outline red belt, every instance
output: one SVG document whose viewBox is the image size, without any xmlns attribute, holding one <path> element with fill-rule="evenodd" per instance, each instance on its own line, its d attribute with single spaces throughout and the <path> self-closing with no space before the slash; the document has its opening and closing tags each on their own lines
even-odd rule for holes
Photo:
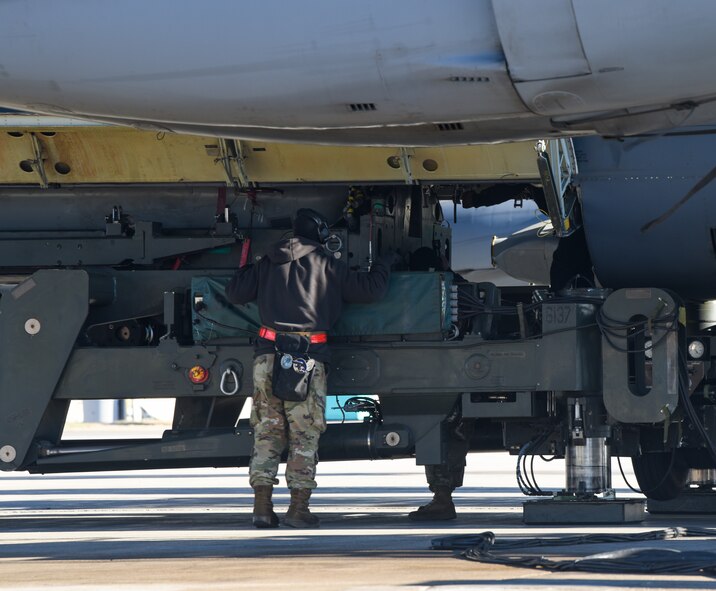
<svg viewBox="0 0 716 591">
<path fill-rule="evenodd" d="M 318 332 L 314 333 L 308 332 L 294 332 L 285 334 L 295 334 L 308 337 L 311 344 L 327 343 L 328 337 L 327 333 L 323 332 Z M 278 333 L 274 330 L 266 327 L 261 327 L 258 333 L 259 337 L 263 338 L 270 341 L 275 341 Z"/>
</svg>

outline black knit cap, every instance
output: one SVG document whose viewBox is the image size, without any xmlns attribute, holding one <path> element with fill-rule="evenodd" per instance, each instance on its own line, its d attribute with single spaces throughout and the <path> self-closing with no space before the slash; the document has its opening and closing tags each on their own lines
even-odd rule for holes
<svg viewBox="0 0 716 591">
<path fill-rule="evenodd" d="M 302 208 L 297 211 L 293 224 L 294 235 L 306 238 L 319 242 L 325 242 L 328 225 L 326 218 L 318 212 L 312 209 L 306 208 Z"/>
</svg>

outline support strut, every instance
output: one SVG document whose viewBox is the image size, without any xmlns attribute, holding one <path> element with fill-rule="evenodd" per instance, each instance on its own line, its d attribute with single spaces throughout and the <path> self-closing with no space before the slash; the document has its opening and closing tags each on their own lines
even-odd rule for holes
<svg viewBox="0 0 716 591">
<path fill-rule="evenodd" d="M 523 519 L 526 524 L 567 524 L 640 522 L 644 519 L 644 501 L 635 499 L 616 499 L 611 484 L 611 458 L 609 436 L 610 429 L 601 419 L 600 396 L 568 398 L 569 434 L 565 453 L 566 475 L 566 488 L 549 500 L 530 501 L 523 503 Z"/>
</svg>

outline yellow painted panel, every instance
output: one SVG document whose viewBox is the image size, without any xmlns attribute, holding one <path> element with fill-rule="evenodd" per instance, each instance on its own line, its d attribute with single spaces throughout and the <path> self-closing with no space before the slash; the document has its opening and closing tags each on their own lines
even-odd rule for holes
<svg viewBox="0 0 716 591">
<path fill-rule="evenodd" d="M 455 180 L 506 180 L 517 179 L 526 180 L 539 178 L 534 142 L 516 142 L 518 143 L 424 148 L 414 148 L 415 163 L 412 167 L 414 176 L 422 180 L 430 180 L 437 175 L 440 179 Z M 429 158 L 439 164 L 435 173 L 431 173 L 426 165 Z"/>
<path fill-rule="evenodd" d="M 253 180 L 260 182 L 385 181 L 402 182 L 406 179 L 400 150 L 394 148 L 348 147 L 338 147 L 311 145 L 243 142 L 247 175 Z M 429 181 L 461 180 L 468 181 L 523 179 L 539 179 L 533 141 L 519 143 L 454 147 L 432 147 L 407 149 L 413 179 Z M 400 165 L 397 169 L 389 165 L 389 160 Z"/>
<path fill-rule="evenodd" d="M 224 175 L 221 166 L 214 163 L 215 156 L 208 155 L 203 138 L 148 132 L 141 132 L 129 129 L 97 127 L 88 128 L 50 129 L 34 132 L 42 147 L 45 172 L 50 183 L 66 183 L 205 182 L 223 181 Z M 20 137 L 12 137 L 12 131 L 4 130 L 4 137 L 0 138 L 0 183 L 37 183 L 37 174 L 22 171 L 20 161 L 34 159 L 31 138 L 28 132 Z M 208 140 L 210 145 L 217 146 L 217 140 Z M 59 172 L 68 168 L 66 175 Z"/>
<path fill-rule="evenodd" d="M 342 147 L 311 145 L 249 142 L 243 142 L 246 172 L 250 179 L 259 182 L 320 182 L 341 181 L 348 182 L 369 181 L 380 182 L 385 181 L 404 182 L 405 178 L 403 170 L 391 168 L 386 160 L 399 152 L 389 148 Z"/>
<path fill-rule="evenodd" d="M 214 138 L 150 132 L 110 126 L 78 126 L 43 128 L 4 127 L 0 132 L 0 184 L 38 184 L 39 176 L 35 170 L 22 170 L 34 157 L 31 133 L 38 139 L 42 149 L 44 168 L 49 183 L 75 184 L 82 183 L 222 183 L 227 179 L 220 161 L 220 141 Z M 405 182 L 406 176 L 403 157 L 407 155 L 413 178 L 422 181 L 450 181 L 538 180 L 534 142 L 456 147 L 430 147 L 401 150 L 394 148 L 346 147 L 256 142 L 241 142 L 245 171 L 249 180 L 262 183 L 301 182 Z"/>
</svg>

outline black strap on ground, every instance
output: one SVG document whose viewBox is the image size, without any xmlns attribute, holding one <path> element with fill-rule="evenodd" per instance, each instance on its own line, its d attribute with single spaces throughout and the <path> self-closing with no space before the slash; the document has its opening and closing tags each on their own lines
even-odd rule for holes
<svg viewBox="0 0 716 591">
<path fill-rule="evenodd" d="M 549 547 L 589 544 L 628 543 L 674 539 L 688 537 L 715 538 L 716 534 L 714 530 L 699 528 L 668 528 L 635 534 L 597 534 L 541 538 L 521 538 L 509 540 L 497 540 L 493 532 L 484 532 L 480 534 L 451 536 L 433 539 L 431 544 L 433 549 L 461 551 L 459 555 L 469 560 L 486 563 L 536 568 L 554 571 L 576 571 L 618 573 L 689 574 L 716 577 L 716 552 L 704 551 L 683 551 L 671 548 L 629 548 L 599 553 L 571 560 L 555 560 L 542 556 L 513 557 L 514 550 L 544 546 Z M 498 551 L 512 551 L 510 556 L 499 555 Z"/>
</svg>

